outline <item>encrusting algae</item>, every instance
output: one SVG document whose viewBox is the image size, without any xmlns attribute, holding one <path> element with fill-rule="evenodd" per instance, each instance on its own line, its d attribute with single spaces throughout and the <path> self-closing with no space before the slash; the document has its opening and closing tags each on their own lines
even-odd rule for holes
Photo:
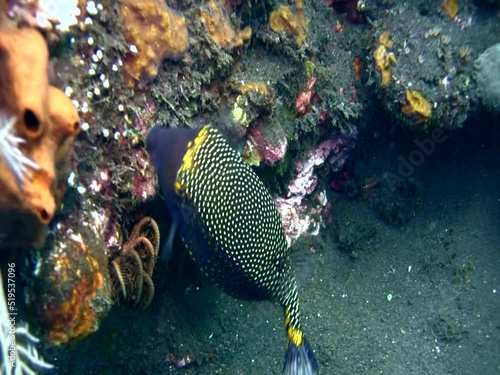
<svg viewBox="0 0 500 375">
<path fill-rule="evenodd" d="M 263 82 L 243 82 L 245 83 L 237 84 L 236 89 L 242 94 L 246 94 L 252 92 L 267 96 L 271 94 L 270 93 L 268 86 Z"/>
<path fill-rule="evenodd" d="M 81 234 L 73 232 L 68 228 L 64 242 L 55 247 L 42 250 L 37 258 L 37 270 L 32 276 L 31 282 L 26 294 L 27 302 L 33 318 L 38 322 L 43 330 L 46 341 L 56 345 L 70 345 L 96 331 L 99 327 L 101 321 L 108 313 L 112 307 L 111 292 L 111 283 L 107 265 L 107 258 L 104 252 L 97 250 L 103 248 L 104 244 L 96 239 L 88 243 L 84 239 Z"/>
<path fill-rule="evenodd" d="M 205 5 L 200 8 L 200 18 L 206 29 L 210 39 L 222 48 L 227 49 L 238 47 L 243 45 L 243 43 L 251 38 L 252 32 L 251 28 L 248 26 L 241 30 L 236 30 L 232 24 L 222 5 L 217 0 L 209 0 Z"/>
<path fill-rule="evenodd" d="M 246 97 L 242 95 L 238 95 L 233 105 L 233 108 L 231 112 L 234 121 L 240 125 L 244 127 L 249 127 L 251 120 L 250 122 L 249 116 L 246 109 L 249 105 L 248 101 Z"/>
<path fill-rule="evenodd" d="M 126 39 L 130 46 L 130 52 L 124 62 L 124 79 L 127 87 L 133 88 L 138 80 L 154 78 L 162 61 L 167 58 L 178 59 L 182 56 L 189 46 L 187 29 L 184 16 L 179 15 L 161 0 L 145 0 L 141 1 L 123 0 L 120 4 L 120 17 L 124 26 Z"/>
<path fill-rule="evenodd" d="M 236 82 L 232 84 L 232 88 L 239 93 L 233 104 L 233 108 L 231 112 L 234 121 L 242 126 L 247 127 L 257 119 L 261 113 L 265 112 L 266 108 L 271 105 L 273 96 L 269 87 L 263 82 Z"/>
</svg>

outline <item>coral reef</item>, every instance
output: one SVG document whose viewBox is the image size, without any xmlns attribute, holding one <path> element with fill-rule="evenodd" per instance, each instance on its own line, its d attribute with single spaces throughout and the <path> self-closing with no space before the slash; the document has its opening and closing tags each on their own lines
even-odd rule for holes
<svg viewBox="0 0 500 375">
<path fill-rule="evenodd" d="M 310 151 L 304 161 L 298 161 L 295 166 L 296 175 L 288 185 L 286 197 L 279 197 L 274 200 L 282 218 L 283 228 L 289 244 L 293 243 L 300 237 L 306 234 L 317 234 L 322 222 L 322 215 L 326 209 L 328 201 L 324 191 L 318 193 L 316 199 L 318 203 L 309 208 L 306 201 L 314 192 L 318 184 L 318 177 L 315 172 L 315 168 L 323 165 L 331 153 L 335 154 L 339 152 L 338 139 L 332 138 L 322 142 L 315 149 Z"/>
<path fill-rule="evenodd" d="M 265 127 L 269 128 L 270 124 L 267 124 L 263 121 L 258 121 L 249 128 L 246 137 L 246 146 L 243 152 L 243 156 L 247 163 L 258 166 L 262 162 L 269 165 L 274 165 L 284 158 L 288 148 L 288 143 L 286 137 L 280 129 L 281 128 L 273 127 L 273 139 L 269 139 L 270 137 L 266 134 Z"/>
<path fill-rule="evenodd" d="M 141 217 L 155 214 L 156 181 L 143 147 L 146 132 L 155 123 L 171 126 L 197 127 L 208 122 L 236 133 L 245 160 L 253 165 L 271 193 L 275 196 L 289 243 L 294 243 L 301 236 L 316 234 L 333 219 L 329 214 L 344 197 L 326 190 L 327 186 L 350 197 L 362 195 L 369 198 L 386 223 L 404 223 L 413 217 L 419 205 L 418 192 L 411 181 L 396 185 L 376 180 L 366 191 L 354 162 L 366 160 L 367 134 L 379 134 L 380 113 L 385 110 L 390 121 L 420 132 L 434 126 L 460 128 L 476 104 L 481 78 L 474 79 L 472 62 L 497 33 L 484 31 L 473 2 L 463 6 L 454 18 L 422 2 L 369 2 L 368 12 L 361 14 L 362 1 L 331 1 L 304 4 L 299 0 L 286 11 L 274 3 L 229 1 L 177 2 L 124 0 L 120 2 L 79 1 L 78 25 L 68 34 L 57 34 L 58 40 L 50 38 L 50 76 L 65 92 L 49 89 L 43 108 L 58 107 L 49 103 L 68 102 L 68 96 L 82 119 L 83 134 L 76 143 L 76 157 L 62 211 L 50 229 L 50 244 L 37 254 L 37 268 L 28 274 L 28 305 L 50 340 L 62 344 L 71 343 L 96 330 L 114 302 L 138 309 L 147 305 L 159 285 L 152 285 L 151 274 L 158 246 L 149 233 L 134 230 L 124 241 L 121 228 L 127 228 Z M 38 171 L 44 168 L 31 150 L 31 140 L 20 128 L 21 111 L 1 109 L 0 116 L 0 170 L 25 198 Z M 33 17 L 44 12 L 31 6 L 42 2 L 13 0 L 12 16 L 19 25 L 35 25 Z M 353 226 L 338 238 L 354 258 L 371 239 L 366 230 L 365 242 L 356 247 L 354 233 L 364 234 L 362 227 Z M 184 367 L 196 357 L 196 367 L 206 365 L 187 343 L 184 351 L 165 360 L 172 366 Z M 53 196 L 62 196 L 71 159 L 62 157 L 55 168 L 59 176 L 52 185 Z M 162 346 L 163 359 L 173 345 L 181 345 L 180 334 Z M 58 123 L 64 112 L 47 113 L 47 123 Z M 72 136 L 56 154 L 70 152 Z M 63 280 L 56 280 L 49 267 L 62 270 Z M 43 229 L 36 215 L 33 223 L 21 227 Z M 146 357 L 145 372 L 158 365 Z M 472 36 L 481 30 L 485 40 L 480 43 Z M 43 300 L 51 302 L 48 312 L 43 310 Z M 10 196 L 1 195 L 0 200 L 11 202 Z M 366 18 L 367 24 L 351 25 Z M 424 126 L 413 126 L 424 120 Z"/>
<path fill-rule="evenodd" d="M 2 231 L 2 247 L 25 247 L 34 245 L 39 246 L 44 242 L 46 225 L 52 220 L 64 192 L 71 159 L 73 140 L 80 131 L 79 116 L 73 104 L 64 93 L 48 84 L 48 52 L 46 43 L 41 34 L 34 30 L 26 29 L 17 30 L 4 28 L 0 33 L 0 82 L 1 142 L 6 148 L 2 150 L 0 161 L 0 189 L 3 193 L 0 197 L 0 227 Z"/>
<path fill-rule="evenodd" d="M 156 76 L 159 65 L 165 58 L 179 59 L 189 46 L 187 30 L 184 17 L 179 15 L 161 0 L 149 0 L 138 2 L 130 0 L 120 1 L 120 15 L 125 28 L 126 39 L 130 46 L 130 51 L 124 62 L 124 77 L 126 85 L 131 88 L 139 81 Z"/>
<path fill-rule="evenodd" d="M 304 197 L 311 194 L 317 186 L 318 178 L 314 172 L 314 168 L 322 165 L 335 147 L 335 142 L 332 140 L 327 140 L 320 143 L 315 150 L 310 151 L 305 161 L 298 161 L 295 167 L 297 175 L 288 186 L 288 191 L 287 196 L 299 196 Z"/>
<path fill-rule="evenodd" d="M 132 308 L 143 308 L 149 305 L 154 295 L 154 285 L 152 279 L 154 267 L 158 256 L 160 241 L 159 229 L 157 224 L 151 217 L 144 217 L 135 226 L 130 235 L 128 240 L 121 247 L 121 249 L 111 254 L 109 265 L 109 270 L 113 285 L 113 299 L 118 302 Z"/>
<path fill-rule="evenodd" d="M 495 58 L 482 59 L 476 81 L 473 62 L 485 48 L 497 42 L 498 28 L 475 2 L 460 2 L 461 8 L 453 19 L 439 8 L 439 3 L 383 1 L 366 2 L 368 10 L 361 12 L 362 1 L 288 2 L 288 12 L 271 21 L 268 16 L 282 9 L 278 3 L 219 0 L 201 2 L 129 1 L 79 1 L 78 25 L 65 35 L 50 21 L 43 26 L 35 17 L 47 12 L 32 6 L 36 4 L 47 5 L 47 1 L 10 0 L 9 14 L 18 25 L 44 27 L 50 47 L 50 82 L 63 89 L 47 96 L 46 109 L 68 97 L 79 112 L 83 133 L 75 143 L 76 157 L 71 165 L 66 157 L 55 168 L 61 175 L 53 185 L 54 196 L 61 196 L 71 166 L 68 188 L 58 215 L 49 228 L 49 244 L 40 251 L 29 252 L 35 267 L 19 277 L 31 287 L 26 292 L 28 306 L 47 337 L 61 344 L 69 344 L 95 331 L 108 311 L 112 312 L 105 331 L 69 350 L 53 348 L 43 354 L 63 372 L 75 351 L 79 357 L 98 340 L 110 355 L 78 362 L 82 373 L 101 373 L 117 365 L 123 373 L 175 371 L 174 367 L 196 366 L 188 371 L 236 373 L 230 347 L 219 344 L 229 336 L 203 324 L 205 311 L 222 312 L 210 299 L 209 310 L 197 308 L 202 293 L 190 287 L 197 276 L 177 277 L 174 257 L 168 268 L 160 263 L 155 268 L 155 286 L 150 279 L 157 246 L 149 235 L 133 232 L 127 237 L 124 228 L 132 227 L 142 217 L 157 214 L 161 198 L 156 195 L 156 181 L 144 148 L 145 134 L 153 124 L 196 128 L 209 122 L 232 132 L 228 138 L 254 168 L 276 200 L 289 243 L 308 252 L 311 244 L 321 242 L 323 238 L 296 239 L 324 231 L 325 236 L 338 235 L 339 245 L 354 258 L 362 257 L 373 245 L 375 223 L 357 224 L 338 215 L 342 205 L 351 211 L 357 203 L 371 202 L 384 222 L 397 225 L 409 221 L 417 212 L 420 198 L 414 180 L 390 182 L 379 179 L 367 182 L 367 165 L 375 161 L 372 152 L 387 135 L 387 126 L 397 127 L 391 148 L 398 151 L 412 132 L 432 132 L 432 126 L 458 129 L 475 109 L 480 93 L 487 108 L 500 107 L 487 104 L 486 92 L 494 94 Z M 22 112 L 0 110 L 0 171 L 24 196 L 41 167 L 30 147 L 31 140 L 19 128 Z M 143 324 L 130 324 L 130 329 L 113 331 L 117 324 L 130 323 L 131 312 L 111 308 L 114 303 L 140 309 L 150 301 L 154 291 L 156 295 L 149 310 L 133 312 Z M 179 25 L 180 38 L 172 40 L 179 51 L 162 52 L 170 35 L 164 19 Z M 136 349 L 137 339 L 149 354 L 129 363 L 129 353 Z M 46 230 L 34 215 L 34 223 L 14 221 L 14 227 Z M 154 339 L 140 337 L 142 330 L 152 328 Z M 149 6 L 162 14 L 144 11 L 142 20 L 138 11 Z M 10 227 L 11 214 L 1 225 L 1 232 Z M 0 201 L 14 201 L 4 194 L 2 180 Z M 62 271 L 63 280 L 56 280 L 53 268 Z M 257 373 L 275 373 L 270 365 Z M 364 197 L 355 204 L 344 197 Z M 335 219 L 342 223 L 341 228 L 329 226 Z M 55 112 L 48 122 L 56 122 L 60 112 Z M 0 13 L 6 9 L 7 1 L 0 1 Z M 43 300 L 53 304 L 44 312 Z M 72 137 L 59 151 L 71 146 Z M 333 363 L 323 355 L 321 363 Z M 158 222 L 163 231 L 168 221 Z M 152 30 L 157 33 L 156 39 L 147 33 Z M 125 19 L 124 8 L 132 13 Z M 196 313 L 187 315 L 186 306 Z M 165 277 L 157 270 L 163 265 Z"/>
<path fill-rule="evenodd" d="M 324 219 L 328 214 L 330 207 L 325 191 L 314 193 L 320 181 L 316 169 L 324 165 L 328 175 L 332 175 L 334 179 L 330 184 L 331 188 L 334 180 L 343 188 L 348 176 L 346 169 L 351 159 L 352 152 L 356 145 L 357 131 L 348 136 L 335 132 L 330 138 L 321 142 L 313 149 L 309 151 L 306 158 L 295 163 L 295 173 L 288 185 L 286 197 L 279 197 L 274 200 L 282 218 L 284 232 L 290 244 L 294 243 L 297 239 L 306 234 L 317 235 Z M 341 183 L 337 181 L 342 178 L 345 179 Z"/>
<path fill-rule="evenodd" d="M 381 21 L 377 24 L 375 35 L 389 31 L 392 38 L 392 50 L 380 39 L 374 49 L 373 57 L 376 68 L 383 76 L 382 82 L 376 81 L 377 88 L 375 92 L 388 113 L 403 126 L 413 130 L 421 131 L 423 127 L 415 126 L 415 116 L 408 116 L 401 111 L 401 106 L 406 104 L 406 91 L 418 91 L 432 107 L 432 116 L 425 121 L 425 129 L 439 126 L 448 129 L 457 129 L 462 127 L 467 119 L 479 104 L 480 94 L 476 88 L 476 84 L 473 60 L 486 46 L 498 42 L 491 36 L 499 34 L 498 24 L 487 18 L 481 26 L 476 20 L 481 17 L 479 11 L 474 5 L 461 7 L 459 13 L 452 19 L 437 7 L 420 7 L 414 3 L 394 3 L 389 12 L 397 16 L 385 18 L 380 9 L 375 10 L 375 15 L 370 9 L 370 17 L 374 17 Z M 397 58 L 397 63 L 393 64 L 394 58 L 389 58 L 391 51 Z M 400 28 L 401 23 L 409 26 L 404 29 Z"/>
<path fill-rule="evenodd" d="M 250 39 L 252 34 L 252 29 L 248 26 L 241 30 L 236 30 L 232 24 L 223 6 L 216 0 L 209 0 L 204 6 L 200 7 L 200 19 L 204 26 L 211 40 L 222 48 L 226 49 L 230 49 L 241 46 L 245 41 Z"/>
<path fill-rule="evenodd" d="M 283 5 L 273 11 L 269 17 L 269 25 L 272 31 L 279 33 L 280 32 L 286 32 L 296 37 L 296 43 L 298 47 L 302 46 L 306 38 L 306 22 L 304 16 L 304 7 L 303 0 L 296 0 L 296 14 L 293 13 L 290 7 Z"/>
<path fill-rule="evenodd" d="M 312 100 L 314 93 L 313 89 L 316 82 L 316 77 L 312 76 L 308 81 L 306 86 L 298 95 L 295 104 L 296 111 L 301 115 L 305 114 L 310 111 L 311 100 Z"/>
<path fill-rule="evenodd" d="M 286 239 L 289 246 L 292 246 L 300 237 L 308 235 L 313 236 L 318 235 L 323 223 L 323 216 L 327 214 L 329 206 L 325 191 L 322 191 L 309 198 L 314 198 L 308 203 L 304 201 L 304 197 L 300 196 L 294 196 L 287 198 L 279 197 L 275 198 L 275 202 L 277 209 L 280 214 Z"/>
<path fill-rule="evenodd" d="M 41 326 L 46 336 L 46 340 L 57 345 L 66 345 L 71 344 L 97 330 L 101 320 L 109 311 L 112 305 L 111 296 L 111 284 L 107 266 L 107 259 L 104 252 L 105 246 L 101 239 L 93 237 L 89 227 L 82 226 L 77 232 L 60 224 L 59 236 L 54 237 L 48 246 L 37 253 L 36 264 L 27 293 L 27 303 L 35 319 Z"/>
<path fill-rule="evenodd" d="M 242 82 L 234 83 L 234 81 L 231 85 L 234 91 L 239 93 L 234 101 L 231 113 L 234 121 L 243 127 L 248 128 L 248 126 L 259 118 L 270 113 L 274 99 L 272 90 L 264 82 Z"/>
</svg>

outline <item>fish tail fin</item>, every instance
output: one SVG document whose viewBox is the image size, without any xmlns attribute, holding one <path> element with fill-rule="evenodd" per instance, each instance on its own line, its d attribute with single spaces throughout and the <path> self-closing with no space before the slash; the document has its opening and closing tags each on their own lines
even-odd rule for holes
<svg viewBox="0 0 500 375">
<path fill-rule="evenodd" d="M 283 370 L 283 375 L 315 375 L 319 374 L 318 364 L 314 354 L 307 340 L 303 336 L 300 342 L 297 343 L 293 340 L 289 340 L 285 356 L 285 360 Z"/>
</svg>

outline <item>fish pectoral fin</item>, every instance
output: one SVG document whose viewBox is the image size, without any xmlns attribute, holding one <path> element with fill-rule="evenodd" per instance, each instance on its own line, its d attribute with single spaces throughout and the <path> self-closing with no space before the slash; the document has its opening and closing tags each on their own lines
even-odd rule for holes
<svg viewBox="0 0 500 375">
<path fill-rule="evenodd" d="M 177 224 L 174 220 L 170 227 L 169 231 L 168 236 L 162 248 L 161 256 L 160 257 L 163 262 L 168 263 L 172 256 L 173 252 L 173 245 L 175 237 L 175 235 L 177 231 Z"/>
</svg>

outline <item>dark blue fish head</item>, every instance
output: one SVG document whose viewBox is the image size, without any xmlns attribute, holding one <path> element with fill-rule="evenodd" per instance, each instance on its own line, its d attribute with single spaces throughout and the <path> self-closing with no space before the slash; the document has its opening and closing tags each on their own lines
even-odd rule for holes
<svg viewBox="0 0 500 375">
<path fill-rule="evenodd" d="M 171 198 L 171 195 L 174 191 L 174 186 L 182 160 L 187 150 L 188 143 L 194 139 L 199 131 L 198 129 L 175 128 L 170 128 L 162 126 L 154 126 L 148 133 L 146 141 L 146 147 L 151 156 L 155 169 L 158 174 L 163 193 L 167 195 L 166 199 Z"/>
<path fill-rule="evenodd" d="M 175 192 L 175 185 L 178 171 L 182 163 L 183 158 L 187 151 L 189 143 L 195 138 L 200 129 L 175 128 L 171 128 L 163 126 L 154 126 L 148 133 L 146 141 L 146 147 L 149 153 L 155 169 L 158 175 L 160 187 L 164 197 L 168 209 L 176 223 L 182 225 L 184 215 L 178 209 L 178 197 Z"/>
</svg>

